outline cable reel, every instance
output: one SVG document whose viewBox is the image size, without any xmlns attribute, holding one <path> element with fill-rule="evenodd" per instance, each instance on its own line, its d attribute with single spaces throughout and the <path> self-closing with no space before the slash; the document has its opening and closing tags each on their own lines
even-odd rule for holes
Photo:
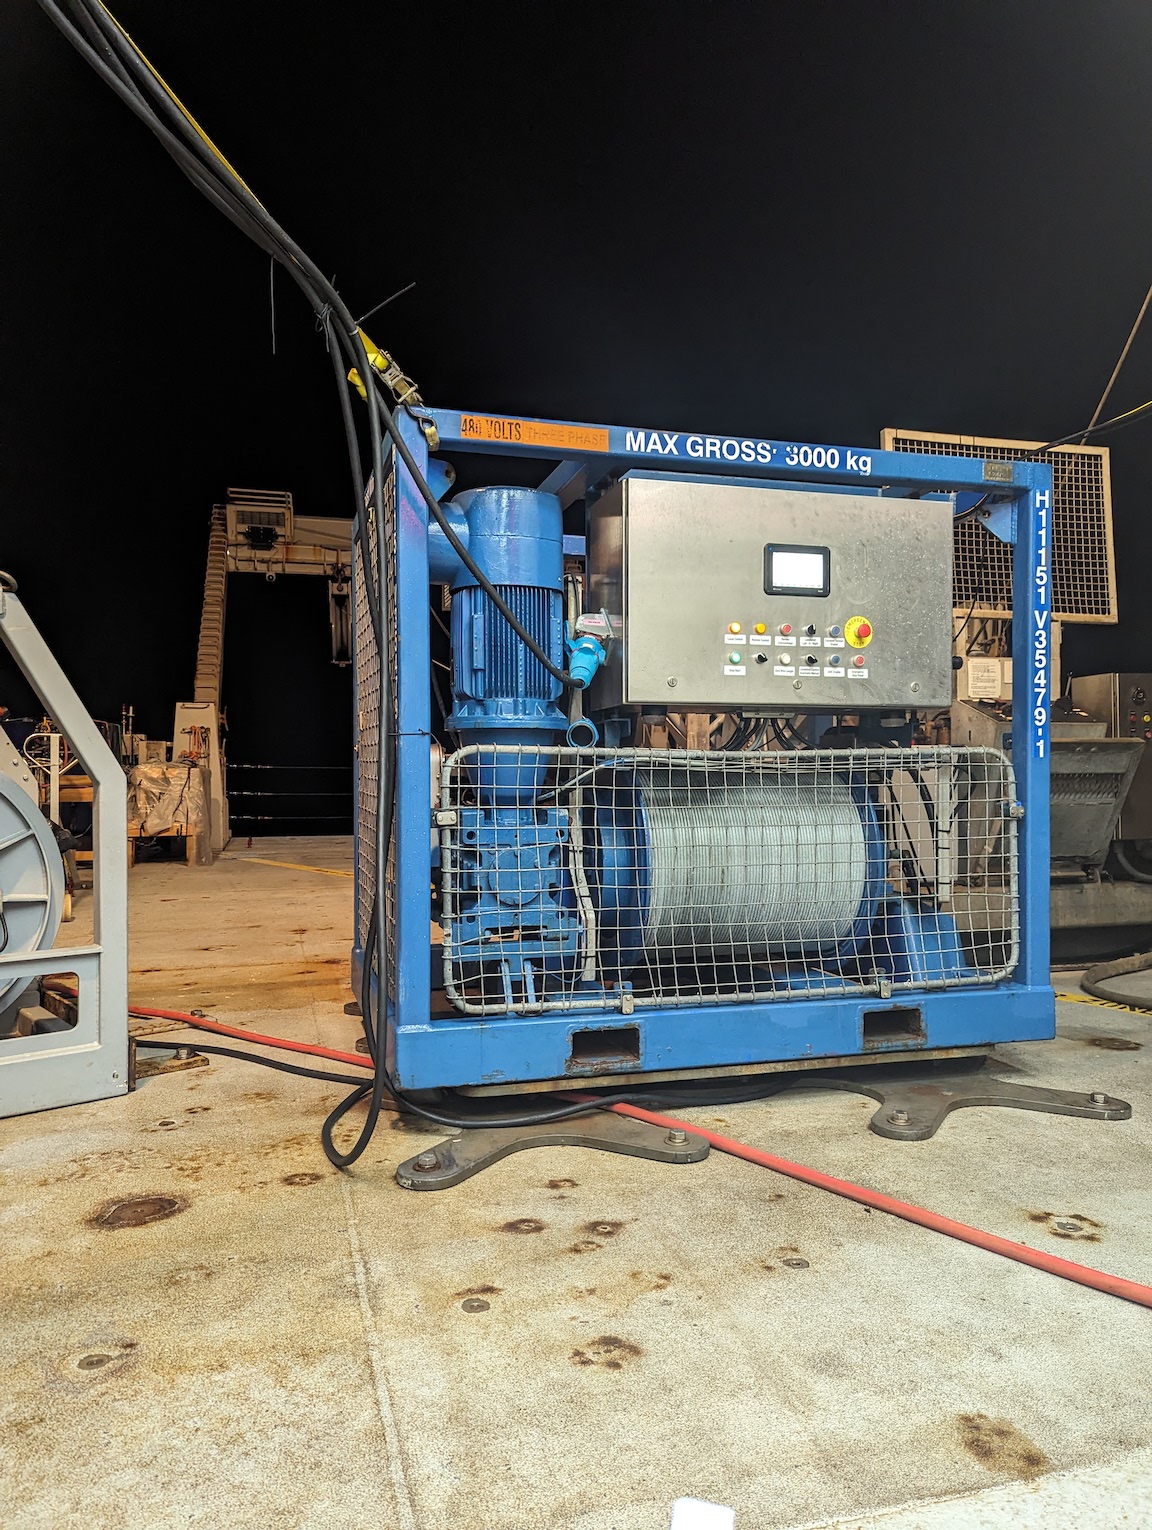
<svg viewBox="0 0 1152 1530">
<path fill-rule="evenodd" d="M 49 824 L 33 798 L 21 787 L 0 774 L 0 955 L 26 954 L 52 946 L 59 928 L 64 904 L 65 882 L 62 860 Z M 19 976 L 6 979 L 0 965 L 0 1011 L 27 983 L 27 979 Z"/>
</svg>

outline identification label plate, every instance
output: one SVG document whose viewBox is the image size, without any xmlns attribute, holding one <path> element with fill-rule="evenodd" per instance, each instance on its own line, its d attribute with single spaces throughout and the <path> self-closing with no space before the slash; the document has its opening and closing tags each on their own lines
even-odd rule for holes
<svg viewBox="0 0 1152 1530">
<path fill-rule="evenodd" d="M 609 449 L 609 431 L 605 428 L 558 424 L 553 422 L 497 417 L 461 415 L 460 434 L 462 439 L 578 451 L 607 453 Z"/>
</svg>

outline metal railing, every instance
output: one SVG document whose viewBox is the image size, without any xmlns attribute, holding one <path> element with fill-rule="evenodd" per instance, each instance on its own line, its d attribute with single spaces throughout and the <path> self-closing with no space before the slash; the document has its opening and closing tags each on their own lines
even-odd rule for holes
<svg viewBox="0 0 1152 1530">
<path fill-rule="evenodd" d="M 352 765 L 319 765 L 296 763 L 229 762 L 227 766 L 229 782 L 228 788 L 229 816 L 236 823 L 266 825 L 316 823 L 344 825 L 345 832 L 352 832 L 354 800 Z M 310 778 L 318 773 L 340 773 L 347 777 L 347 785 L 326 789 L 288 784 L 296 777 Z M 322 809 L 337 803 L 345 804 L 343 812 L 327 812 Z M 260 784 L 264 772 L 275 773 L 267 787 Z M 313 811 L 296 811 L 312 801 L 319 805 Z M 240 786 L 233 785 L 235 774 L 239 772 Z M 279 805 L 291 803 L 291 810 Z"/>
</svg>

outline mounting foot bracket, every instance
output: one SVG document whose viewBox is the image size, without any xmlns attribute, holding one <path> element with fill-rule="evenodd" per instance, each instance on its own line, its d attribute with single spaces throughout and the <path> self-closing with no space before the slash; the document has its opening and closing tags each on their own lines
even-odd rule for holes
<svg viewBox="0 0 1152 1530">
<path fill-rule="evenodd" d="M 401 1187 L 414 1190 L 438 1190 L 454 1186 L 512 1153 L 538 1147 L 559 1146 L 585 1147 L 678 1164 L 699 1162 L 709 1154 L 709 1141 L 690 1132 L 678 1132 L 594 1109 L 589 1115 L 544 1125 L 513 1128 L 476 1128 L 463 1131 L 399 1165 L 395 1177 Z"/>
<path fill-rule="evenodd" d="M 888 1067 L 846 1068 L 797 1075 L 792 1088 L 836 1089 L 868 1095 L 882 1106 L 871 1118 L 871 1130 L 886 1138 L 904 1141 L 924 1140 L 933 1136 L 947 1115 L 962 1107 L 998 1106 L 1112 1121 L 1131 1118 L 1131 1104 L 1102 1092 L 1086 1093 L 1027 1085 L 995 1077 L 985 1070 L 988 1058 L 966 1058 L 918 1067 L 909 1061 Z"/>
</svg>

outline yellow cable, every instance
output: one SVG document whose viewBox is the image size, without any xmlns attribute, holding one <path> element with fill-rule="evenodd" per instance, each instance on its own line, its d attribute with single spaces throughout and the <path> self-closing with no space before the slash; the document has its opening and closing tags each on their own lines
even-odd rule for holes
<svg viewBox="0 0 1152 1530">
<path fill-rule="evenodd" d="M 101 0 L 97 0 L 100 8 L 218 162 L 238 184 L 253 198 L 263 211 L 268 212 L 263 204 L 188 110 L 124 28 Z M 377 347 L 361 329 L 359 335 L 365 347 L 370 366 L 382 376 L 400 403 L 419 403 L 421 398 L 413 382 L 399 369 L 391 356 Z M 354 368 L 349 374 L 349 379 L 366 400 L 365 385 Z"/>
<path fill-rule="evenodd" d="M 183 104 L 119 22 L 112 14 L 102 0 L 97 0 L 101 9 L 123 37 L 203 142 L 234 179 L 264 208 L 243 179 Z"/>
<path fill-rule="evenodd" d="M 1152 401 L 1148 403 L 1143 404 L 1112 418 L 1111 423 L 1128 418 L 1130 416 L 1137 413 L 1141 410 L 1147 409 Z"/>
</svg>

